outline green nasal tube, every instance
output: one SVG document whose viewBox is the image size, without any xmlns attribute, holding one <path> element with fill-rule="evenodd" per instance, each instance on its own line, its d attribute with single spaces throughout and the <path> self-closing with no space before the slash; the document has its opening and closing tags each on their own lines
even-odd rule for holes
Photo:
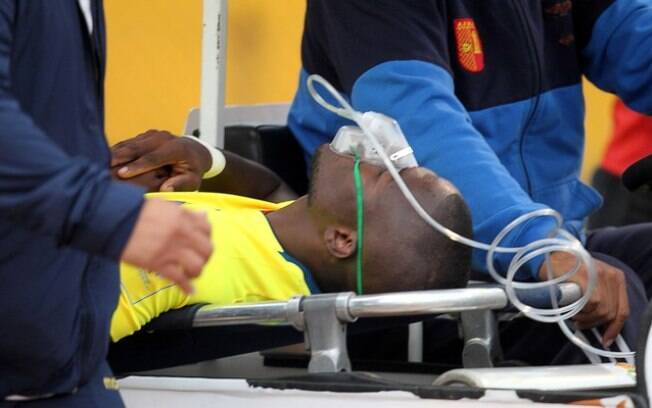
<svg viewBox="0 0 652 408">
<path fill-rule="evenodd" d="M 357 237 L 356 272 L 356 291 L 359 296 L 363 293 L 362 259 L 363 237 L 363 227 L 364 223 L 363 214 L 363 194 L 362 181 L 360 173 L 360 158 L 358 154 L 356 154 L 353 172 L 356 195 Z"/>
</svg>

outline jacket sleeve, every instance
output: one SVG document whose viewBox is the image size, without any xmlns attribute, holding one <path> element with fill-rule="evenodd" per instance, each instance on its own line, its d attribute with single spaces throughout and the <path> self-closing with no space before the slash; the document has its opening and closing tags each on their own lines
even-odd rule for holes
<svg viewBox="0 0 652 408">
<path fill-rule="evenodd" d="M 352 94 L 352 100 L 355 107 L 362 111 L 370 110 L 383 112 L 396 119 L 415 151 L 418 162 L 453 182 L 462 193 L 471 210 L 475 240 L 489 244 L 509 222 L 521 215 L 546 206 L 533 202 L 503 166 L 482 135 L 473 127 L 469 115 L 454 94 L 452 78 L 446 71 L 437 65 L 420 61 L 391 61 L 374 67 L 366 72 L 356 81 Z M 541 218 L 525 224 L 511 234 L 502 242 L 500 246 L 522 246 L 547 236 L 554 227 L 551 219 Z M 486 271 L 485 262 L 486 252 L 475 250 L 473 254 L 473 267 L 477 270 Z M 499 270 L 505 271 L 512 256 L 498 256 L 497 263 Z M 530 276 L 535 277 L 540 261 L 529 265 Z"/>
<path fill-rule="evenodd" d="M 321 45 L 334 63 L 334 74 L 345 92 L 350 94 L 353 105 L 357 110 L 382 112 L 396 119 L 415 151 L 418 162 L 453 182 L 462 193 L 471 210 L 475 239 L 489 244 L 506 224 L 523 214 L 546 206 L 533 202 L 502 164 L 481 133 L 473 126 L 470 116 L 454 93 L 454 83 L 450 68 L 445 15 L 437 6 L 426 6 L 436 2 L 361 1 L 327 3 L 330 10 L 314 14 L 338 16 L 327 21 L 314 21 L 311 25 L 317 27 L 328 27 L 328 35 L 308 35 L 303 41 L 322 39 Z M 555 225 L 551 219 L 540 218 L 529 222 L 508 235 L 501 246 L 521 246 L 548 235 Z M 486 272 L 485 262 L 486 252 L 475 250 L 473 254 L 473 268 Z M 524 269 L 529 275 L 518 275 L 522 278 L 536 277 L 541 260 L 535 260 Z M 499 256 L 496 264 L 504 273 L 512 256 Z M 335 10 L 344 3 L 350 5 L 341 10 Z"/>
<path fill-rule="evenodd" d="M 53 237 L 59 244 L 118 259 L 136 221 L 143 199 L 143 191 L 137 187 L 111 181 L 108 169 L 104 169 L 86 159 L 68 156 L 22 111 L 18 101 L 12 96 L 10 76 L 10 61 L 12 50 L 13 1 L 1 1 L 0 9 L 0 216 L 21 227 L 26 228 L 36 233 Z"/>
<path fill-rule="evenodd" d="M 581 52 L 584 71 L 587 77 L 600 88 L 618 95 L 633 109 L 642 113 L 652 114 L 652 5 L 648 0 L 600 0 L 592 2 L 581 0 L 575 12 L 576 27 L 590 28 L 590 36 L 586 36 L 586 43 Z"/>
</svg>

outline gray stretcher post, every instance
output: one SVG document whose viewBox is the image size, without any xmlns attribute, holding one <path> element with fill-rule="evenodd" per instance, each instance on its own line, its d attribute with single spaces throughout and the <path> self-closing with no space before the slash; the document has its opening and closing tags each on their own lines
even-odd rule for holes
<svg viewBox="0 0 652 408">
<path fill-rule="evenodd" d="M 497 317 L 505 317 L 516 313 L 512 306 L 498 312 L 489 309 L 464 311 L 460 312 L 461 327 L 464 343 L 462 359 L 465 368 L 489 368 L 494 366 L 494 362 L 502 359 L 502 351 L 499 340 L 497 325 Z M 550 288 L 540 288 L 538 289 L 516 291 L 519 298 L 526 304 L 540 308 L 550 307 Z M 581 288 L 576 283 L 562 283 L 553 288 L 553 294 L 556 298 L 559 305 L 564 306 L 576 301 L 582 296 Z M 490 285 L 479 283 L 471 283 L 479 287 L 494 286 L 497 284 Z"/>
</svg>

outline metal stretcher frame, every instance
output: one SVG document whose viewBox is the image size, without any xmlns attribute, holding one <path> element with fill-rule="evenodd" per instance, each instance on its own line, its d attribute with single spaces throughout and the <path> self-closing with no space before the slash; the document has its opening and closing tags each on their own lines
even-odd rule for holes
<svg viewBox="0 0 652 408">
<path fill-rule="evenodd" d="M 465 343 L 463 357 L 465 367 L 491 367 L 501 353 L 496 327 L 495 311 L 510 311 L 510 306 L 504 290 L 496 285 L 477 284 L 478 287 L 455 289 L 420 291 L 371 295 L 356 295 L 350 292 L 295 297 L 287 301 L 277 301 L 223 306 L 207 305 L 198 308 L 192 317 L 192 328 L 245 325 L 290 326 L 304 333 L 306 347 L 312 353 L 308 369 L 310 373 L 352 371 L 346 344 L 347 325 L 355 322 L 358 318 L 437 315 L 442 314 L 459 314 Z M 565 305 L 578 299 L 582 295 L 579 287 L 572 283 L 558 285 L 554 295 L 560 304 Z M 520 292 L 521 298 L 526 302 L 540 307 L 551 296 L 547 288 Z M 174 319 L 175 310 L 160 317 L 155 330 L 166 330 L 166 318 Z"/>
<path fill-rule="evenodd" d="M 287 302 L 276 302 L 220 307 L 205 306 L 198 311 L 193 322 L 193 327 L 203 327 L 217 325 L 264 323 L 289 324 L 298 330 L 303 331 L 306 347 L 312 352 L 308 369 L 310 373 L 352 371 L 347 349 L 346 340 L 347 325 L 362 317 L 408 316 L 502 309 L 507 306 L 507 297 L 501 288 L 467 288 L 469 289 L 440 290 L 355 296 L 352 292 L 296 297 Z M 495 342 L 490 340 L 483 343 L 489 346 Z M 473 354 L 480 356 L 482 354 L 477 352 Z"/>
<path fill-rule="evenodd" d="M 507 297 L 501 288 L 468 288 L 461 289 L 438 290 L 392 293 L 377 295 L 356 295 L 351 292 L 297 297 L 285 302 L 265 302 L 253 304 L 225 306 L 204 306 L 195 315 L 193 327 L 259 323 L 288 323 L 301 330 L 305 327 L 301 315 L 304 310 L 302 307 L 309 303 L 328 300 L 334 304 L 336 315 L 342 322 L 354 322 L 358 317 L 408 316 L 429 314 L 452 313 L 472 310 L 501 309 L 507 306 Z"/>
</svg>

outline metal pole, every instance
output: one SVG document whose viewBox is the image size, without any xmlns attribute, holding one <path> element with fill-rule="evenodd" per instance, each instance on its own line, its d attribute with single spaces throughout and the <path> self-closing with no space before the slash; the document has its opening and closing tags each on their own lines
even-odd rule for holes
<svg viewBox="0 0 652 408">
<path fill-rule="evenodd" d="M 212 145 L 223 148 L 224 144 L 224 108 L 226 53 L 227 19 L 227 0 L 203 0 L 202 61 L 201 69 L 200 138 Z"/>
<path fill-rule="evenodd" d="M 503 309 L 507 304 L 507 299 L 504 291 L 499 288 L 466 288 L 464 289 L 456 289 L 421 291 L 375 295 L 364 295 L 351 298 L 349 302 L 349 312 L 354 317 L 373 317 L 428 314 L 451 313 L 469 310 L 490 309 Z"/>
<path fill-rule="evenodd" d="M 421 291 L 353 296 L 337 306 L 339 320 L 351 322 L 360 317 L 372 317 L 450 313 L 477 310 L 497 310 L 505 308 L 507 300 L 504 290 L 498 287 L 473 288 Z M 271 322 L 288 322 L 295 326 L 301 325 L 296 318 L 300 311 L 300 298 L 294 298 L 287 302 L 281 301 L 222 306 L 204 306 L 197 313 L 194 320 L 194 327 Z M 564 294 L 562 305 L 577 300 L 581 293 L 574 284 L 563 284 Z M 318 294 L 303 299 L 317 298 Z"/>
<path fill-rule="evenodd" d="M 193 327 L 204 327 L 223 326 L 245 324 L 257 324 L 266 323 L 285 324 L 292 323 L 296 317 L 292 316 L 299 313 L 299 302 L 292 300 L 287 302 L 283 301 L 279 302 L 265 302 L 250 304 L 219 306 L 204 306 L 198 311 L 194 318 Z"/>
<path fill-rule="evenodd" d="M 417 322 L 409 324 L 408 339 L 408 362 L 415 362 L 419 363 L 423 362 L 423 339 L 424 333 L 423 322 Z"/>
<path fill-rule="evenodd" d="M 501 309 L 505 307 L 507 303 L 506 295 L 501 288 L 466 288 L 458 289 L 419 291 L 373 295 L 352 296 L 337 305 L 338 315 L 339 320 L 350 322 L 359 317 L 418 315 L 459 312 L 468 310 Z M 287 302 L 281 301 L 222 306 L 204 306 L 195 315 L 193 327 L 215 326 L 271 322 L 276 323 L 288 322 L 295 326 L 301 325 L 296 320 L 300 312 L 300 298 L 295 298 Z M 319 295 L 302 298 L 306 301 L 319 297 Z"/>
</svg>

